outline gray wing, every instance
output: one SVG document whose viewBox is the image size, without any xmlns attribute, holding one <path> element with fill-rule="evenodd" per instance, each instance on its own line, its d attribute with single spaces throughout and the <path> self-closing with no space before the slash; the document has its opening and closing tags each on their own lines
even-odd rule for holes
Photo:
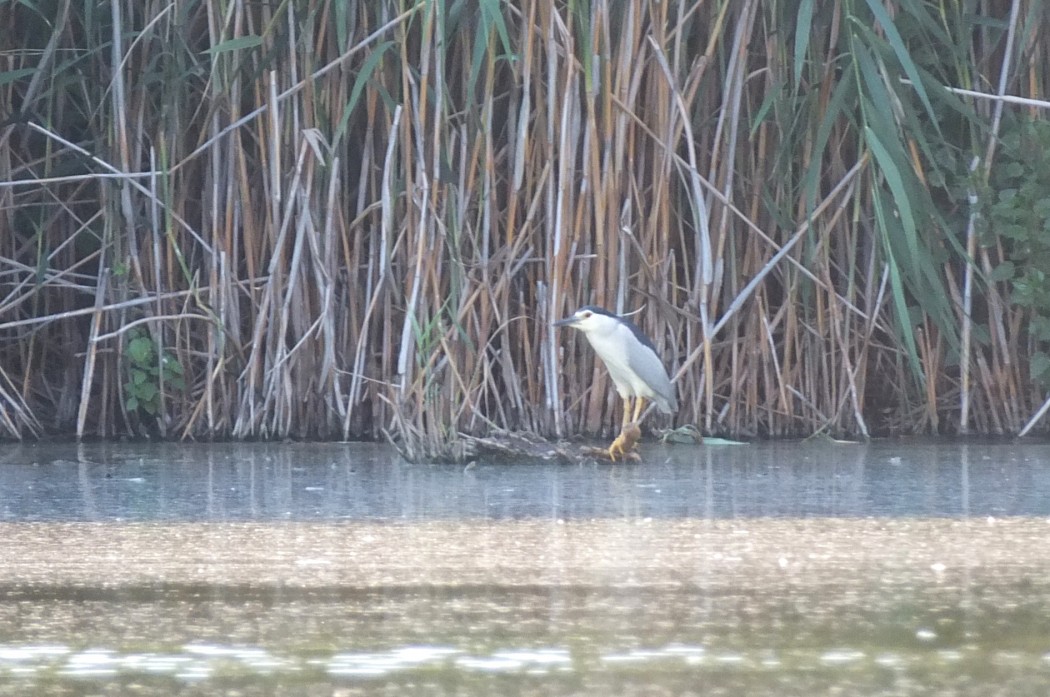
<svg viewBox="0 0 1050 697">
<path fill-rule="evenodd" d="M 662 412 L 670 414 L 676 412 L 678 407 L 674 387 L 670 380 L 662 362 L 656 353 L 647 345 L 644 350 L 629 354 L 628 359 L 628 364 L 654 392 L 658 396 L 654 400 Z"/>
</svg>

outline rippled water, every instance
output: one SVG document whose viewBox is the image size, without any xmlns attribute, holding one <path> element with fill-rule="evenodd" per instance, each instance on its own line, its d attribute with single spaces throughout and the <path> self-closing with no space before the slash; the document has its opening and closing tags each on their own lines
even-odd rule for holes
<svg viewBox="0 0 1050 697">
<path fill-rule="evenodd" d="M 0 477 L 0 695 L 742 695 L 1045 695 L 1050 687 L 1050 454 L 1044 446 L 919 444 L 893 450 L 885 446 L 784 446 L 649 450 L 647 465 L 628 467 L 409 467 L 370 446 L 213 446 L 179 449 L 166 446 L 9 448 Z"/>
<path fill-rule="evenodd" d="M 54 614 L 77 616 L 83 632 L 63 642 L 0 644 L 0 694 L 97 694 L 102 684 L 125 694 L 254 694 L 261 688 L 268 694 L 685 694 L 882 695 L 905 694 L 1044 694 L 1050 679 L 1050 648 L 1037 616 L 1047 614 L 1045 586 L 1035 594 L 993 586 L 909 593 L 893 588 L 823 603 L 819 594 L 788 592 L 777 598 L 758 589 L 715 595 L 694 591 L 475 588 L 331 593 L 167 590 L 150 599 L 96 596 L 90 600 L 51 598 Z"/>
</svg>

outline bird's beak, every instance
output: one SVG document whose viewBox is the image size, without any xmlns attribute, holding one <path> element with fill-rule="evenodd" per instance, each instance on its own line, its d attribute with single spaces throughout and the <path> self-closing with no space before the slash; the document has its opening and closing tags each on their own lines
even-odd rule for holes
<svg viewBox="0 0 1050 697">
<path fill-rule="evenodd" d="M 563 326 L 570 326 L 576 322 L 576 316 L 571 316 L 554 322 L 553 321 L 552 326 L 558 327 Z"/>
</svg>

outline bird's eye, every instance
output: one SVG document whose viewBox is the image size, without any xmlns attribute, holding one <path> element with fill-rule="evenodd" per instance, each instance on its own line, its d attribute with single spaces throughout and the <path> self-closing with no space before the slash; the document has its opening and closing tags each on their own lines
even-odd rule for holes
<svg viewBox="0 0 1050 697">
<path fill-rule="evenodd" d="M 591 317 L 593 313 L 590 311 L 585 311 L 582 315 L 583 318 L 586 319 Z"/>
</svg>

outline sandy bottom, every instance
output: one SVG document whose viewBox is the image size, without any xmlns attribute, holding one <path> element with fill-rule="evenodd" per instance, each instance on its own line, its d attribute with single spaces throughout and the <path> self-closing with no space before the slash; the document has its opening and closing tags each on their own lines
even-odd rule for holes
<svg viewBox="0 0 1050 697">
<path fill-rule="evenodd" d="M 805 586 L 863 586 L 874 582 L 936 584 L 981 579 L 1050 577 L 1050 518 L 986 519 L 800 519 L 680 520 L 620 519 L 564 522 L 543 520 L 398 523 L 132 523 L 8 523 L 0 525 L 0 586 L 141 586 L 159 583 L 192 585 L 369 588 L 424 586 L 559 586 L 765 589 L 771 584 Z"/>
</svg>

